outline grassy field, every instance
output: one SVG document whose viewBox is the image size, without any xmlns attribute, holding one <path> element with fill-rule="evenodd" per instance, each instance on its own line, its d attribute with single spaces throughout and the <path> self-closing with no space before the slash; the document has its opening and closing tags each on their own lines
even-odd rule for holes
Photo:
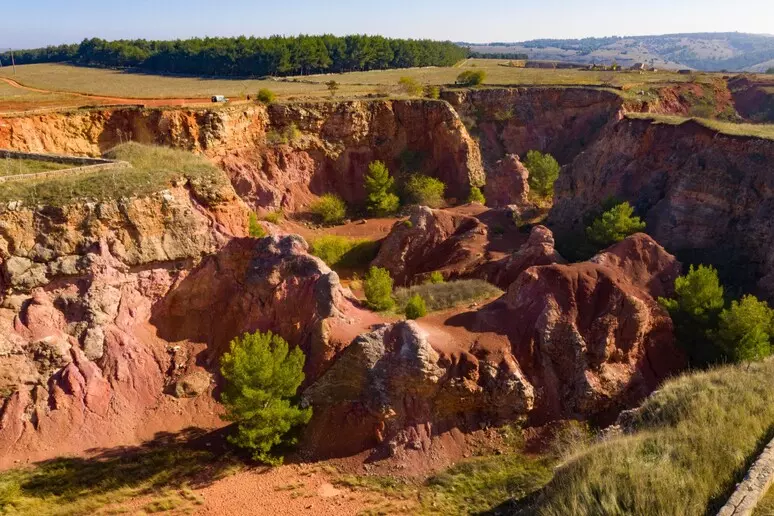
<svg viewBox="0 0 774 516">
<path fill-rule="evenodd" d="M 64 93 L 43 93 L 24 90 L 13 87 L 0 80 L 0 112 L 11 112 L 52 107 L 67 107 L 83 105 L 84 99 L 78 96 Z"/>
<path fill-rule="evenodd" d="M 707 74 L 681 75 L 671 72 L 650 73 L 531 69 L 503 66 L 508 61 L 470 59 L 458 67 L 436 67 L 304 76 L 270 80 L 244 79 L 215 79 L 162 76 L 59 64 L 40 64 L 19 66 L 15 76 L 10 69 L 0 69 L 0 76 L 10 77 L 26 86 L 55 91 L 75 92 L 124 98 L 200 98 L 221 94 L 235 98 L 253 95 L 261 88 L 269 88 L 281 98 L 300 97 L 324 97 L 330 95 L 324 83 L 334 80 L 341 84 L 338 96 L 355 96 L 373 93 L 396 94 L 398 80 L 402 77 L 411 77 L 423 84 L 434 85 L 453 84 L 457 76 L 464 70 L 484 70 L 487 74 L 486 85 L 602 85 L 630 87 L 668 82 L 704 81 L 713 76 Z M 5 94 L 0 90 L 0 98 Z"/>
<path fill-rule="evenodd" d="M 28 159 L 20 159 L 0 158 L 0 177 L 24 174 L 30 174 L 56 170 L 60 170 L 73 167 L 73 165 Z"/>
<path fill-rule="evenodd" d="M 658 123 L 672 125 L 679 125 L 689 120 L 693 120 L 707 127 L 724 134 L 742 136 L 751 136 L 761 138 L 774 139 L 774 124 L 754 124 L 726 122 L 702 118 L 692 118 L 670 115 L 663 115 L 647 113 L 627 113 L 627 118 L 652 120 Z"/>
<path fill-rule="evenodd" d="M 774 488 L 770 488 L 766 495 L 759 503 L 754 512 L 754 516 L 774 516 Z"/>
<path fill-rule="evenodd" d="M 646 401 L 634 419 L 634 432 L 599 442 L 579 452 L 559 470 L 545 492 L 545 498 L 537 513 L 544 515 L 700 515 L 714 513 L 727 499 L 731 491 L 771 437 L 774 426 L 774 360 L 750 365 L 730 366 L 683 376 L 665 383 L 660 390 Z"/>
<path fill-rule="evenodd" d="M 411 296 L 418 294 L 425 300 L 428 311 L 436 311 L 450 308 L 464 304 L 491 298 L 502 295 L 502 291 L 486 281 L 472 279 L 474 280 L 459 280 L 440 283 L 429 283 L 396 289 L 394 296 L 396 300 L 397 309 L 402 311 Z"/>
<path fill-rule="evenodd" d="M 217 204 L 219 192 L 228 185 L 228 180 L 221 171 L 204 159 L 187 152 L 167 148 L 146 146 L 130 143 L 118 147 L 109 153 L 106 157 L 129 162 L 132 168 L 113 169 L 75 175 L 64 175 L 60 177 L 7 182 L 0 189 L 0 202 L 21 200 L 27 205 L 42 204 L 58 206 L 82 199 L 103 200 L 149 194 L 169 187 L 173 180 L 185 177 L 189 180 L 197 197 L 206 202 Z"/>
</svg>

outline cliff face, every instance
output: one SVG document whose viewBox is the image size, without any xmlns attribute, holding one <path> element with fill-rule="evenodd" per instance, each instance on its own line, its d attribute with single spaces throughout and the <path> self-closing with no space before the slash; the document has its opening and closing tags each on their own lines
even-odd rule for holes
<svg viewBox="0 0 774 516">
<path fill-rule="evenodd" d="M 132 109 L 100 110 L 8 118 L 0 126 L 0 147 L 28 151 L 96 155 L 122 142 L 131 141 L 169 146 L 202 153 L 220 163 L 243 199 L 254 206 L 297 208 L 307 203 L 313 194 L 336 192 L 349 202 L 360 202 L 365 198 L 361 178 L 372 160 L 384 160 L 394 172 L 419 172 L 444 179 L 451 197 L 465 197 L 471 185 L 483 185 L 485 179 L 478 147 L 468 134 L 455 111 L 446 102 L 425 100 L 378 100 L 372 101 L 331 102 L 238 106 L 212 110 Z"/>
<path fill-rule="evenodd" d="M 443 96 L 459 113 L 472 132 L 479 137 L 482 153 L 487 165 L 492 165 L 509 154 L 516 154 L 523 157 L 529 150 L 538 150 L 551 153 L 561 163 L 567 163 L 581 151 L 594 142 L 602 128 L 613 118 L 623 105 L 622 99 L 616 94 L 602 90 L 587 88 L 526 88 L 488 89 L 444 91 Z"/>
<path fill-rule="evenodd" d="M 774 240 L 774 227 L 771 222 L 774 215 L 774 141 L 719 134 L 696 123 L 688 122 L 678 126 L 654 124 L 648 121 L 625 119 L 609 127 L 595 144 L 564 169 L 555 187 L 554 207 L 548 220 L 560 239 L 570 232 L 582 231 L 586 214 L 596 209 L 611 196 L 631 203 L 646 222 L 648 233 L 685 262 L 717 264 L 726 278 L 745 290 L 755 290 L 771 299 L 774 294 L 774 255 L 771 251 Z"/>
</svg>

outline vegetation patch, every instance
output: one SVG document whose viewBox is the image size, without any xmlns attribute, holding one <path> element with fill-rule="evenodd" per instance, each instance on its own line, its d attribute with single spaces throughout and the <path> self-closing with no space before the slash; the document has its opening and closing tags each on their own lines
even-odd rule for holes
<svg viewBox="0 0 774 516">
<path fill-rule="evenodd" d="M 704 372 L 687 375 L 668 381 L 644 403 L 634 416 L 631 435 L 624 435 L 597 443 L 579 452 L 559 470 L 545 492 L 545 503 L 535 512 L 545 515 L 629 515 L 713 514 L 725 500 L 770 438 L 774 424 L 774 362 L 768 361 L 747 366 L 727 366 Z"/>
<path fill-rule="evenodd" d="M 310 213 L 318 219 L 322 223 L 328 225 L 340 224 L 345 219 L 347 206 L 343 200 L 337 195 L 328 193 L 322 196 L 310 206 Z"/>
<path fill-rule="evenodd" d="M 6 183 L 0 189 L 0 203 L 20 200 L 29 205 L 43 204 L 57 206 L 84 200 L 99 201 L 146 195 L 169 188 L 173 183 L 187 181 L 196 199 L 208 205 L 214 205 L 226 200 L 225 194 L 232 191 L 228 180 L 224 173 L 205 159 L 185 151 L 162 147 L 148 146 L 135 143 L 126 143 L 104 154 L 106 158 L 129 162 L 132 167 L 111 169 L 71 175 L 63 174 L 55 177 L 31 179 Z"/>
<path fill-rule="evenodd" d="M 363 269 L 375 259 L 380 247 L 380 242 L 366 239 L 355 239 L 334 235 L 325 235 L 316 239 L 311 243 L 310 252 L 321 259 L 330 267 L 336 269 Z"/>
<path fill-rule="evenodd" d="M 774 124 L 761 124 L 739 123 L 726 122 L 704 118 L 690 118 L 672 115 L 661 115 L 645 113 L 627 113 L 626 117 L 632 119 L 641 119 L 650 120 L 656 123 L 670 125 L 679 125 L 692 120 L 708 128 L 723 134 L 734 136 L 748 136 L 767 139 L 774 139 Z"/>
<path fill-rule="evenodd" d="M 437 208 L 443 206 L 446 186 L 441 180 L 421 174 L 414 174 L 407 181 L 404 188 L 406 199 L 408 203 Z"/>
<path fill-rule="evenodd" d="M 9 176 L 39 173 L 66 169 L 74 167 L 74 165 L 30 159 L 15 159 L 8 158 L 4 159 L 0 158 L 0 177 Z"/>
<path fill-rule="evenodd" d="M 435 283 L 429 283 L 396 289 L 395 298 L 398 306 L 405 307 L 411 298 L 418 295 L 424 300 L 428 311 L 436 311 L 451 308 L 462 304 L 491 298 L 503 294 L 501 290 L 486 281 L 473 279 L 475 280 L 463 280 Z"/>
<path fill-rule="evenodd" d="M 63 458 L 46 461 L 33 467 L 0 472 L 0 514 L 35 514 L 41 516 L 92 514 L 104 507 L 116 505 L 136 497 L 151 497 L 147 507 L 160 508 L 173 505 L 178 508 L 195 501 L 195 497 L 187 487 L 205 485 L 228 475 L 241 467 L 241 462 L 230 455 L 217 455 L 188 447 L 183 441 L 202 437 L 204 433 L 191 431 L 179 436 L 166 435 L 142 446 L 90 458 Z"/>
</svg>

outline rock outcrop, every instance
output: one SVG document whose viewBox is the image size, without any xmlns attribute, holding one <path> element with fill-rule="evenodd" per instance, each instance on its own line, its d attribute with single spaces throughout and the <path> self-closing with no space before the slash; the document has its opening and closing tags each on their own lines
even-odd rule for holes
<svg viewBox="0 0 774 516">
<path fill-rule="evenodd" d="M 724 135 L 691 121 L 675 126 L 655 123 L 645 120 L 625 119 L 606 128 L 604 134 L 593 146 L 564 168 L 555 186 L 554 206 L 547 221 L 559 240 L 583 230 L 584 215 L 597 209 L 608 197 L 628 201 L 647 224 L 647 231 L 661 244 L 686 262 L 716 264 L 725 282 L 743 291 L 753 291 L 770 299 L 774 296 L 774 228 L 771 223 L 774 216 L 774 176 L 771 165 L 774 161 L 774 141 L 759 138 Z"/>
<path fill-rule="evenodd" d="M 685 367 L 685 358 L 674 342 L 670 317 L 650 293 L 668 293 L 662 283 L 663 279 L 679 270 L 679 264 L 647 235 L 638 234 L 609 249 L 591 261 L 567 265 L 558 264 L 533 267 L 523 272 L 509 288 L 501 300 L 479 311 L 475 330 L 495 329 L 507 334 L 512 346 L 512 353 L 537 393 L 533 418 L 538 421 L 570 417 L 614 418 L 620 410 L 634 405 L 653 390 L 661 380 Z M 630 280 L 627 274 L 642 249 L 659 258 L 640 268 L 641 274 Z"/>
<path fill-rule="evenodd" d="M 487 205 L 491 207 L 503 207 L 515 205 L 520 212 L 526 209 L 529 205 L 529 186 L 528 182 L 529 172 L 519 159 L 518 155 L 510 154 L 496 163 L 487 174 L 487 182 L 485 190 Z"/>
</svg>

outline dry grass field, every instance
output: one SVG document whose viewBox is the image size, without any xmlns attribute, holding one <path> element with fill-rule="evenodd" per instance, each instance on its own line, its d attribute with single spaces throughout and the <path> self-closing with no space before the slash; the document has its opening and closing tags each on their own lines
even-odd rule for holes
<svg viewBox="0 0 774 516">
<path fill-rule="evenodd" d="M 206 98 L 216 93 L 236 98 L 254 95 L 260 88 L 268 88 L 284 99 L 295 97 L 324 97 L 329 95 L 325 82 L 334 80 L 340 84 L 339 96 L 357 96 L 372 93 L 394 93 L 400 77 L 411 77 L 424 85 L 452 85 L 457 77 L 464 70 L 483 70 L 487 73 L 486 85 L 564 85 L 603 85 L 622 87 L 678 82 L 711 80 L 710 74 L 681 75 L 671 72 L 654 73 L 532 69 L 505 66 L 508 61 L 469 59 L 455 67 L 406 69 L 303 76 L 269 80 L 245 79 L 218 79 L 162 76 L 59 64 L 43 64 L 19 66 L 15 76 L 10 69 L 0 69 L 0 77 L 12 78 L 25 86 L 47 90 L 134 99 Z M 6 87 L 0 90 L 0 98 L 15 94 Z"/>
<path fill-rule="evenodd" d="M 0 158 L 0 177 L 7 176 L 37 173 L 64 169 L 72 167 L 73 165 L 27 159 L 4 159 Z"/>
<path fill-rule="evenodd" d="M 70 107 L 84 105 L 84 98 L 78 96 L 65 93 L 44 93 L 25 90 L 13 87 L 0 80 L 0 112 L 26 111 L 33 109 L 43 109 L 51 107 Z"/>
</svg>

